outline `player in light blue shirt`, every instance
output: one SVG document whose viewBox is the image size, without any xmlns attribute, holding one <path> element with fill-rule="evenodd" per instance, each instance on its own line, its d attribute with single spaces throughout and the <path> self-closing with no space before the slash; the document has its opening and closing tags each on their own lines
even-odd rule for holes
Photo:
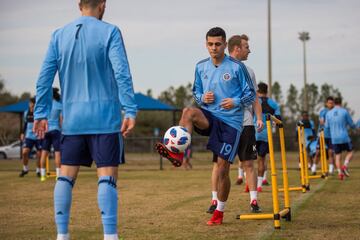
<svg viewBox="0 0 360 240">
<path fill-rule="evenodd" d="M 43 138 L 48 129 L 49 122 L 48 120 L 52 105 L 52 86 L 55 75 L 58 71 L 62 100 L 62 114 L 63 118 L 62 127 L 61 152 L 61 173 L 55 185 L 54 194 L 55 221 L 57 226 L 58 240 L 70 239 L 68 229 L 73 186 L 81 165 L 90 167 L 94 160 L 97 166 L 98 184 L 98 203 L 101 215 L 105 240 L 118 239 L 117 230 L 117 209 L 118 193 L 116 188 L 118 169 L 118 165 L 124 161 L 123 137 L 127 136 L 135 125 L 135 119 L 137 108 L 135 101 L 132 80 L 121 32 L 118 27 L 102 21 L 102 17 L 105 11 L 106 0 L 79 0 L 79 6 L 82 16 L 63 27 L 55 31 L 52 35 L 48 49 L 37 83 L 37 103 L 35 107 L 35 116 L 34 129 L 39 137 Z M 124 121 L 121 120 L 121 111 L 122 107 L 125 112 Z"/>
<path fill-rule="evenodd" d="M 206 35 L 206 44 L 210 57 L 201 61 L 196 65 L 195 72 L 195 78 L 193 88 L 193 94 L 196 101 L 200 108 L 192 107 L 183 109 L 183 111 L 179 125 L 184 127 L 190 134 L 194 130 L 200 134 L 209 136 L 207 148 L 213 152 L 213 161 L 217 162 L 217 169 L 214 170 L 219 177 L 218 198 L 217 207 L 213 214 L 212 218 L 208 221 L 207 225 L 217 225 L 222 224 L 225 203 L 228 197 L 230 189 L 230 180 L 229 175 L 230 165 L 236 156 L 239 144 L 240 137 L 243 126 L 243 116 L 245 107 L 252 105 L 255 99 L 256 93 L 252 81 L 244 64 L 236 60 L 229 57 L 225 54 L 225 49 L 227 45 L 225 31 L 218 26 L 209 30 Z M 160 155 L 167 158 L 176 166 L 181 166 L 184 153 L 176 153 L 169 151 L 163 143 L 157 143 L 156 148 Z"/>
<path fill-rule="evenodd" d="M 258 170 L 257 189 L 258 193 L 262 191 L 262 185 L 269 185 L 269 184 L 266 178 L 267 172 L 267 167 L 266 156 L 269 152 L 268 138 L 267 131 L 266 127 L 259 131 L 256 132 L 256 145 L 258 156 Z M 259 99 L 262 109 L 262 119 L 265 124 L 266 120 L 266 114 L 270 114 L 281 120 L 281 114 L 279 105 L 272 99 L 268 97 L 268 85 L 262 82 L 258 83 L 258 91 L 257 91 Z M 254 122 L 258 121 L 257 120 L 256 115 L 254 118 Z"/>
<path fill-rule="evenodd" d="M 19 177 L 23 177 L 28 174 L 29 170 L 28 166 L 29 158 L 30 155 L 33 148 L 35 147 L 36 150 L 37 160 L 36 166 L 37 164 L 36 173 L 39 178 L 40 176 L 40 164 L 41 144 L 41 140 L 36 137 L 32 130 L 33 126 L 34 118 L 34 114 L 33 116 L 34 110 L 35 98 L 30 98 L 29 103 L 29 107 L 24 113 L 24 123 L 23 130 L 21 134 L 20 139 L 22 142 L 22 160 L 23 168 L 20 174 L 19 173 Z"/>
<path fill-rule="evenodd" d="M 335 105 L 333 109 L 328 112 L 326 116 L 325 127 L 330 129 L 331 140 L 335 154 L 335 161 L 340 181 L 343 180 L 344 176 L 349 176 L 348 165 L 352 158 L 353 154 L 353 149 L 352 145 L 351 140 L 348 133 L 348 127 L 355 128 L 355 125 L 349 113 L 346 109 L 341 106 L 343 100 L 339 97 L 334 99 Z M 343 166 L 341 166 L 341 154 L 344 150 L 347 152 Z"/>
<path fill-rule="evenodd" d="M 48 133 L 47 131 L 44 138 L 42 141 L 42 149 L 40 165 L 41 167 L 41 180 L 43 183 L 46 179 L 46 160 L 48 157 L 51 150 L 51 146 L 53 147 L 55 159 L 56 173 L 57 178 L 60 174 L 60 164 L 61 166 L 60 159 L 61 158 L 60 151 L 61 128 L 62 116 L 61 114 L 62 110 L 62 106 L 58 88 L 53 88 L 53 96 L 52 105 L 50 113 L 48 117 Z"/>
<path fill-rule="evenodd" d="M 332 96 L 328 96 L 326 100 L 325 107 L 320 111 L 319 116 L 319 130 L 322 129 L 324 130 L 324 135 L 325 143 L 327 147 L 328 152 L 329 168 L 329 174 L 333 174 L 334 170 L 334 160 L 333 153 L 334 155 L 333 149 L 333 145 L 332 147 L 330 132 L 329 128 L 325 128 L 325 124 L 326 118 L 327 113 L 334 107 L 334 99 Z M 319 157 L 319 154 L 317 154 L 317 157 Z"/>
</svg>

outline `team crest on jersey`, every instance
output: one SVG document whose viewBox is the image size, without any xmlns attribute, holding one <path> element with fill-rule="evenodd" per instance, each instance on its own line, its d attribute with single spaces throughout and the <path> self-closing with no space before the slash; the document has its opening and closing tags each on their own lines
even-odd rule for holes
<svg viewBox="0 0 360 240">
<path fill-rule="evenodd" d="M 223 78 L 224 81 L 227 81 L 231 79 L 231 77 L 230 73 L 224 73 Z"/>
</svg>

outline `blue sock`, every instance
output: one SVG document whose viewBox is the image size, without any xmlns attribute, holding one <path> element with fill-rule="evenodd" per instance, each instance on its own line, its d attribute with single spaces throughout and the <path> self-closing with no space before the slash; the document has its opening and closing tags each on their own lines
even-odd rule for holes
<svg viewBox="0 0 360 240">
<path fill-rule="evenodd" d="M 65 176 L 60 176 L 57 180 L 54 191 L 54 201 L 55 217 L 55 221 L 57 226 L 57 230 L 58 234 L 67 234 L 68 232 L 68 226 L 69 222 L 70 210 L 72 198 L 72 190 L 74 183 L 73 179 L 69 177 Z"/>
<path fill-rule="evenodd" d="M 98 203 L 101 214 L 104 232 L 104 234 L 117 234 L 117 213 L 118 199 L 118 195 L 116 187 L 116 181 L 114 177 L 108 176 L 103 176 L 99 178 L 98 185 Z"/>
</svg>

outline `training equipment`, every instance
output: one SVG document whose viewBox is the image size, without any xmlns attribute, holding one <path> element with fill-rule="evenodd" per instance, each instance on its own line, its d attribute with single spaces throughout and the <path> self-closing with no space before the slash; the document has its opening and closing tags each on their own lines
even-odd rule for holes
<svg viewBox="0 0 360 240">
<path fill-rule="evenodd" d="M 163 142 L 167 149 L 172 152 L 177 153 L 183 153 L 189 146 L 191 142 L 191 136 L 189 133 L 186 128 L 179 126 L 173 126 L 167 130 L 164 136 Z"/>
</svg>

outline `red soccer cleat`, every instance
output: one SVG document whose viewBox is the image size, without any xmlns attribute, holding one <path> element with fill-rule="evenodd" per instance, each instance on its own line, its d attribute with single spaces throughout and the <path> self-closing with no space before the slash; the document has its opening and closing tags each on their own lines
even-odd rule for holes
<svg viewBox="0 0 360 240">
<path fill-rule="evenodd" d="M 342 173 L 338 174 L 339 180 L 344 180 L 344 175 L 345 174 Z"/>
<path fill-rule="evenodd" d="M 208 226 L 221 225 L 223 220 L 223 212 L 216 210 L 215 210 L 212 217 L 207 223 Z"/>
<path fill-rule="evenodd" d="M 260 186 L 258 187 L 257 188 L 257 192 L 262 192 L 262 187 Z"/>
<path fill-rule="evenodd" d="M 236 180 L 236 185 L 241 185 L 243 182 L 243 178 L 242 177 L 238 177 L 237 182 Z"/>
<path fill-rule="evenodd" d="M 266 186 L 270 185 L 268 181 L 265 179 L 262 181 L 262 185 Z"/>
<path fill-rule="evenodd" d="M 249 192 L 249 188 L 248 184 L 246 184 L 244 192 Z"/>
<path fill-rule="evenodd" d="M 163 157 L 168 159 L 175 167 L 180 167 L 182 164 L 184 156 L 184 153 L 175 153 L 168 150 L 165 145 L 159 142 L 155 144 L 155 148 L 159 154 Z"/>
<path fill-rule="evenodd" d="M 350 174 L 348 169 L 347 166 L 343 165 L 345 166 L 342 166 L 341 171 L 342 169 L 342 173 L 347 177 L 350 177 Z"/>
</svg>

